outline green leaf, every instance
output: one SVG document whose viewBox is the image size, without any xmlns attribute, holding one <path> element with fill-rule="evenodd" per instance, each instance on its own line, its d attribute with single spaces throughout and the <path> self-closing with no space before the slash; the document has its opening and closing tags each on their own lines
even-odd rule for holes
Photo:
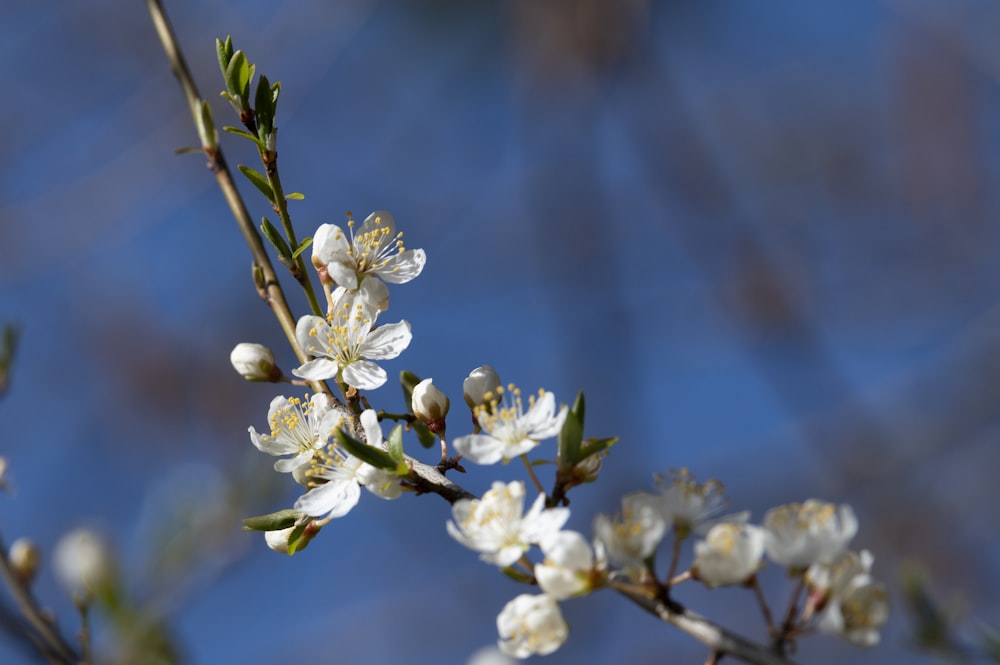
<svg viewBox="0 0 1000 665">
<path fill-rule="evenodd" d="M 289 248 L 284 239 L 270 221 L 266 217 L 262 217 L 261 231 L 269 241 L 270 241 L 277 251 L 280 257 L 284 257 L 285 261 L 291 261 L 291 253 Z"/>
<path fill-rule="evenodd" d="M 303 200 L 305 196 L 301 193 L 297 192 L 292 193 L 288 194 L 284 197 L 288 200 Z"/>
<path fill-rule="evenodd" d="M 271 531 L 280 530 L 292 526 L 302 514 L 292 509 L 285 509 L 274 513 L 253 517 L 247 518 L 243 520 L 243 530 L 250 531 Z"/>
<path fill-rule="evenodd" d="M 248 166 L 240 164 L 238 168 L 243 175 L 273 204 L 275 199 L 271 186 L 265 176 L 254 169 Z"/>
<path fill-rule="evenodd" d="M 221 72 L 225 77 L 228 66 L 233 54 L 233 50 L 231 36 L 227 36 L 225 42 L 218 38 L 216 40 L 216 44 L 217 54 Z"/>
<path fill-rule="evenodd" d="M 312 236 L 304 239 L 298 248 L 294 252 L 292 256 L 293 259 L 297 259 L 301 253 L 311 245 L 313 241 Z"/>
<path fill-rule="evenodd" d="M 202 148 L 190 146 L 188 147 L 184 147 L 175 149 L 174 152 L 176 154 L 199 153 L 203 152 Z"/>
<path fill-rule="evenodd" d="M 401 424 L 397 424 L 392 430 L 388 439 L 388 451 L 391 457 L 398 462 L 405 462 L 405 457 L 403 449 L 403 439 L 402 435 L 403 427 Z"/>
<path fill-rule="evenodd" d="M 409 371 L 404 370 L 400 374 L 400 380 L 404 398 L 405 408 L 410 412 L 412 401 L 412 389 L 422 380 L 417 375 Z"/>
<path fill-rule="evenodd" d="M 398 473 L 401 465 L 388 452 L 354 439 L 342 428 L 335 431 L 338 442 L 346 451 L 365 462 L 377 468 Z M 408 472 L 403 464 L 404 474 Z"/>
<path fill-rule="evenodd" d="M 254 68 L 249 65 L 246 57 L 242 50 L 238 50 L 233 55 L 229 63 L 225 72 L 225 78 L 227 89 L 229 94 L 241 100 L 241 107 L 246 109 L 249 93 L 249 82 L 252 77 L 252 71 Z"/>
<path fill-rule="evenodd" d="M 585 455 L 581 456 L 581 444 L 583 436 L 585 404 L 582 390 L 577 396 L 575 402 L 568 412 L 558 437 L 558 453 L 560 461 L 571 466 L 582 460 Z"/>
<path fill-rule="evenodd" d="M 271 85 L 265 75 L 259 76 L 255 99 L 255 109 L 257 121 L 258 133 L 259 137 L 263 141 L 272 133 L 273 129 L 274 109 Z"/>
<path fill-rule="evenodd" d="M 411 425 L 418 439 L 418 441 L 423 448 L 429 449 L 435 445 L 435 436 L 422 421 L 416 420 Z"/>
<path fill-rule="evenodd" d="M 229 126 L 224 126 L 223 130 L 229 133 L 240 136 L 252 141 L 262 149 L 264 146 L 260 139 L 246 131 L 237 127 Z"/>
</svg>

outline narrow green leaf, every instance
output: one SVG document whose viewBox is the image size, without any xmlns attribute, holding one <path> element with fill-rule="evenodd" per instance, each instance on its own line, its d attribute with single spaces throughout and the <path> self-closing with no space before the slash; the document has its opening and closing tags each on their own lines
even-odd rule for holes
<svg viewBox="0 0 1000 665">
<path fill-rule="evenodd" d="M 245 55 L 241 50 L 237 50 L 233 55 L 229 63 L 225 72 L 225 78 L 227 89 L 230 95 L 236 97 L 245 103 L 247 101 L 245 92 L 249 78 L 249 66 Z"/>
<path fill-rule="evenodd" d="M 190 147 L 186 147 L 178 148 L 174 150 L 175 154 L 185 154 L 194 152 L 201 153 L 202 149 L 198 147 L 188 146 Z"/>
<path fill-rule="evenodd" d="M 221 72 L 225 76 L 233 52 L 231 36 L 227 36 L 225 42 L 218 38 L 216 40 L 217 54 Z"/>
<path fill-rule="evenodd" d="M 413 422 L 411 426 L 415 433 L 421 446 L 426 449 L 429 449 L 435 445 L 435 436 L 427 427 L 423 422 L 418 420 L 418 421 Z"/>
<path fill-rule="evenodd" d="M 274 196 L 273 191 L 266 177 L 262 174 L 250 167 L 239 163 L 238 168 L 243 175 L 267 198 L 269 202 L 274 203 Z"/>
<path fill-rule="evenodd" d="M 257 137 L 242 129 L 232 126 L 224 126 L 223 130 L 229 133 L 240 136 L 252 141 L 260 147 L 263 148 L 263 144 Z"/>
<path fill-rule="evenodd" d="M 255 108 L 258 130 L 261 140 L 265 140 L 267 136 L 271 134 L 273 127 L 274 110 L 271 86 L 266 76 L 262 75 L 259 78 L 255 98 Z"/>
<path fill-rule="evenodd" d="M 252 531 L 269 531 L 280 530 L 292 526 L 301 515 L 299 512 L 291 509 L 285 509 L 274 513 L 247 518 L 243 520 L 243 530 Z"/>
<path fill-rule="evenodd" d="M 391 457 L 398 462 L 405 462 L 405 457 L 403 449 L 403 439 L 402 434 L 403 428 L 401 424 L 397 424 L 392 430 L 388 439 L 388 451 Z"/>
<path fill-rule="evenodd" d="M 272 100 L 271 104 L 272 112 L 276 114 L 276 108 L 277 102 L 280 92 L 281 86 L 280 82 L 276 82 L 271 86 Z"/>
<path fill-rule="evenodd" d="M 297 192 L 286 194 L 285 198 L 289 200 L 303 200 L 305 196 L 301 193 Z"/>
<path fill-rule="evenodd" d="M 265 217 L 263 217 L 261 227 L 262 232 L 275 248 L 280 256 L 287 261 L 291 261 L 290 255 L 291 253 L 287 244 L 273 224 Z"/>
<path fill-rule="evenodd" d="M 388 452 L 362 442 L 352 437 L 342 428 L 335 431 L 338 442 L 346 451 L 365 462 L 377 468 L 393 472 L 397 471 L 399 464 Z"/>
<path fill-rule="evenodd" d="M 310 520 L 304 520 L 293 529 L 288 538 L 288 555 L 291 556 L 305 548 L 312 539 L 304 539 L 303 536 L 309 524 Z"/>
<path fill-rule="evenodd" d="M 198 114 L 195 118 L 197 129 L 203 148 L 216 148 L 218 141 L 218 135 L 215 129 L 210 104 L 206 101 L 202 99 Z"/>
<path fill-rule="evenodd" d="M 311 246 L 313 241 L 312 237 L 307 237 L 309 238 L 304 239 L 298 248 L 294 252 L 292 256 L 293 259 L 297 259 L 302 252 L 310 246 Z"/>
</svg>

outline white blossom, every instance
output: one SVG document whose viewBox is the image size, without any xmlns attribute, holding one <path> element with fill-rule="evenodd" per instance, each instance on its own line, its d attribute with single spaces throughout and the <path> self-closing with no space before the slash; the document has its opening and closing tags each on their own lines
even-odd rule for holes
<svg viewBox="0 0 1000 665">
<path fill-rule="evenodd" d="M 76 595 L 91 595 L 104 585 L 110 583 L 113 578 L 115 567 L 110 547 L 102 537 L 94 531 L 84 528 L 77 528 L 63 535 L 56 544 L 52 555 L 53 567 L 56 577 L 68 591 Z"/>
<path fill-rule="evenodd" d="M 408 282 L 420 274 L 426 262 L 426 255 L 422 249 L 406 250 L 402 238 L 402 233 L 397 233 L 392 215 L 386 211 L 375 211 L 366 218 L 356 232 L 353 219 L 348 222 L 349 236 L 337 225 L 323 223 L 314 234 L 312 261 L 314 266 L 339 286 L 354 292 L 366 281 L 374 281 L 379 292 L 384 291 L 387 302 L 387 289 L 378 279 L 366 280 L 368 276 L 375 276 L 386 282 L 397 284 Z"/>
<path fill-rule="evenodd" d="M 296 326 L 296 340 L 306 354 L 316 357 L 291 372 L 296 376 L 312 381 L 340 378 L 349 385 L 359 389 L 372 390 L 384 385 L 387 374 L 373 361 L 396 358 L 407 347 L 412 339 L 409 322 L 405 321 L 374 327 L 377 312 L 356 294 L 344 292 L 332 303 L 329 320 L 309 314 L 300 318 Z"/>
<path fill-rule="evenodd" d="M 724 487 L 721 482 L 711 479 L 704 483 L 698 483 L 693 475 L 685 468 L 672 472 L 669 480 L 661 478 L 659 482 L 661 490 L 658 503 L 661 513 L 668 524 L 674 528 L 678 537 L 685 538 L 692 531 L 705 532 L 719 519 L 719 515 L 729 503 L 724 496 Z M 741 522 L 746 520 L 747 514 L 725 517 L 725 521 Z"/>
<path fill-rule="evenodd" d="M 622 497 L 622 514 L 613 520 L 604 514 L 597 515 L 594 521 L 594 537 L 603 544 L 610 560 L 628 568 L 641 568 L 645 566 L 645 562 L 655 551 L 667 530 L 668 526 L 657 506 L 658 498 L 646 492 L 639 492 Z"/>
<path fill-rule="evenodd" d="M 342 412 L 334 408 L 328 396 L 317 393 L 307 403 L 296 397 L 277 396 L 271 402 L 268 414 L 270 434 L 259 434 L 252 425 L 249 429 L 251 441 L 259 450 L 273 456 L 292 455 L 292 457 L 276 461 L 274 467 L 278 472 L 293 472 L 308 463 L 315 451 L 321 449 L 341 424 Z"/>
<path fill-rule="evenodd" d="M 742 523 L 724 522 L 715 525 L 709 530 L 704 540 L 694 543 L 695 559 L 691 569 L 694 577 L 710 588 L 720 586 L 742 584 L 748 581 L 760 567 L 764 549 L 764 532 L 758 527 Z"/>
<path fill-rule="evenodd" d="M 442 422 L 449 410 L 450 402 L 447 396 L 433 384 L 433 379 L 429 378 L 421 381 L 413 388 L 411 395 L 411 410 L 416 417 L 425 422 Z"/>
<path fill-rule="evenodd" d="M 487 396 L 487 401 L 475 408 L 474 413 L 482 429 L 482 433 L 459 437 L 453 442 L 454 450 L 474 463 L 486 465 L 509 460 L 530 451 L 542 441 L 558 434 L 566 417 L 567 407 L 563 405 L 556 414 L 555 398 L 552 393 L 540 390 L 537 399 L 530 395 L 526 412 L 520 390 L 511 385 L 505 390 L 499 387 L 493 397 Z"/>
<path fill-rule="evenodd" d="M 818 605 L 822 610 L 816 625 L 820 631 L 839 635 L 858 646 L 868 647 L 876 645 L 880 639 L 879 630 L 888 619 L 889 607 L 888 593 L 883 585 L 874 583 L 869 573 L 874 559 L 868 551 L 863 551 L 859 554 L 845 550 L 830 562 L 813 564 L 806 573 L 806 579 L 813 593 L 820 598 Z"/>
<path fill-rule="evenodd" d="M 397 499 L 401 493 L 399 478 L 392 473 L 375 467 L 348 453 L 333 443 L 317 453 L 310 469 L 310 476 L 314 481 L 326 481 L 311 489 L 299 498 L 293 507 L 297 510 L 312 517 L 338 518 L 345 515 L 359 502 L 361 485 L 380 498 Z M 368 409 L 361 414 L 360 420 L 366 435 L 366 444 L 383 449 L 385 444 L 375 410 Z"/>
<path fill-rule="evenodd" d="M 804 569 L 815 563 L 829 562 L 844 550 L 857 531 L 858 525 L 854 512 L 848 504 L 838 506 L 811 498 L 802 504 L 794 503 L 773 508 L 765 514 L 763 525 L 765 529 L 765 548 L 769 558 L 776 563 L 795 570 Z"/>
<path fill-rule="evenodd" d="M 513 565 L 532 544 L 536 544 L 547 535 L 558 531 L 569 517 L 569 509 L 561 507 L 544 509 L 545 494 L 540 494 L 527 514 L 523 514 L 525 491 L 524 483 L 516 481 L 506 484 L 496 480 L 481 499 L 460 499 L 451 506 L 453 519 L 447 522 L 447 531 L 453 538 L 466 547 L 481 553 L 481 560 L 503 567 Z"/>
<path fill-rule="evenodd" d="M 567 639 L 569 630 L 555 599 L 545 594 L 534 595 L 522 594 L 507 603 L 496 619 L 499 637 L 498 645 L 503 652 L 521 659 L 534 655 L 547 655 L 557 650 Z"/>
<path fill-rule="evenodd" d="M 574 531 L 561 531 L 547 535 L 540 541 L 539 546 L 545 557 L 545 561 L 535 566 L 535 576 L 541 589 L 547 594 L 558 600 L 588 593 L 593 587 L 593 575 L 596 571 L 594 552 L 589 543 L 583 535 Z"/>
</svg>

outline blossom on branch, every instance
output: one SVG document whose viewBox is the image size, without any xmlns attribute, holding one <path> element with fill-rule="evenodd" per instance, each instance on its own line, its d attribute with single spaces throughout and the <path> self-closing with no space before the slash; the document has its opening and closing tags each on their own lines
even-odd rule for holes
<svg viewBox="0 0 1000 665">
<path fill-rule="evenodd" d="M 623 497 L 621 515 L 613 519 L 601 513 L 595 517 L 593 528 L 596 539 L 604 545 L 609 559 L 627 568 L 642 569 L 656 550 L 669 526 L 658 509 L 656 496 L 644 492 L 638 492 Z"/>
<path fill-rule="evenodd" d="M 557 532 L 569 518 L 569 509 L 562 507 L 544 509 L 545 494 L 540 494 L 527 514 L 523 514 L 525 491 L 524 483 L 517 481 L 506 484 L 497 480 L 481 499 L 460 499 L 452 505 L 452 519 L 446 525 L 448 533 L 461 544 L 480 553 L 483 561 L 504 567 L 514 564 L 528 549 L 549 534 Z"/>
<path fill-rule="evenodd" d="M 375 211 L 366 218 L 355 233 L 353 218 L 348 222 L 349 236 L 338 225 L 322 224 L 314 234 L 312 261 L 325 284 L 332 282 L 349 291 L 357 291 L 370 275 L 381 279 L 372 279 L 371 293 L 379 304 L 378 309 L 383 310 L 387 308 L 388 292 L 383 281 L 396 284 L 406 283 L 420 274 L 426 262 L 425 250 L 405 250 L 401 232 L 397 232 L 392 215 L 386 211 Z"/>
<path fill-rule="evenodd" d="M 296 376 L 311 381 L 320 381 L 337 378 L 358 389 L 372 390 L 382 386 L 386 380 L 386 372 L 373 361 L 396 358 L 407 347 L 412 339 L 409 322 L 405 321 L 374 327 L 377 311 L 357 294 L 343 292 L 333 303 L 327 319 L 312 315 L 301 316 L 296 327 L 296 338 L 305 353 L 316 357 L 291 372 Z"/>
<path fill-rule="evenodd" d="M 776 563 L 792 569 L 804 569 L 815 563 L 829 562 L 844 550 L 857 531 L 858 523 L 854 513 L 849 505 L 843 504 L 839 506 L 811 498 L 802 504 L 794 503 L 776 507 L 765 514 L 763 525 L 765 529 L 765 547 L 769 558 Z"/>
<path fill-rule="evenodd" d="M 558 600 L 589 593 L 601 580 L 600 575 L 607 566 L 601 555 L 595 558 L 594 551 L 582 534 L 574 531 L 559 531 L 543 538 L 538 545 L 545 556 L 544 562 L 536 565 L 534 572 L 540 588 L 547 594 Z"/>
<path fill-rule="evenodd" d="M 474 414 L 483 432 L 460 437 L 453 441 L 455 451 L 474 463 L 486 465 L 509 460 L 533 449 L 543 440 L 558 435 L 569 410 L 564 404 L 556 414 L 555 399 L 552 393 L 540 390 L 537 398 L 533 395 L 529 397 L 527 411 L 525 411 L 520 390 L 511 384 L 507 389 L 497 388 L 495 394 L 486 394 L 485 401 L 474 409 Z"/>
<path fill-rule="evenodd" d="M 557 650 L 567 639 L 569 630 L 555 599 L 545 594 L 534 595 L 522 594 L 507 603 L 497 618 L 497 627 L 500 638 L 497 644 L 503 652 L 521 659 L 534 655 L 547 655 Z"/>
<path fill-rule="evenodd" d="M 752 525 L 732 522 L 724 522 L 715 525 L 708 532 L 704 540 L 694 544 L 695 559 L 691 568 L 692 576 L 710 588 L 721 586 L 743 584 L 752 578 L 760 567 L 764 549 L 764 534 L 760 528 Z"/>
<path fill-rule="evenodd" d="M 816 626 L 823 632 L 839 635 L 856 645 L 866 647 L 875 646 L 880 640 L 879 630 L 888 619 L 889 609 L 888 593 L 883 585 L 874 583 L 870 574 L 873 557 L 867 550 L 859 553 L 844 551 L 829 563 L 812 564 L 806 574 L 806 580 L 812 592 L 816 607 L 822 610 Z"/>
<path fill-rule="evenodd" d="M 277 396 L 271 402 L 268 414 L 270 434 L 259 434 L 252 425 L 249 430 L 251 441 L 257 449 L 273 456 L 292 455 L 292 457 L 276 461 L 273 468 L 280 472 L 293 472 L 309 462 L 315 452 L 323 447 L 341 423 L 342 413 L 333 407 L 328 395 L 318 393 L 306 402 L 296 397 Z"/>
</svg>

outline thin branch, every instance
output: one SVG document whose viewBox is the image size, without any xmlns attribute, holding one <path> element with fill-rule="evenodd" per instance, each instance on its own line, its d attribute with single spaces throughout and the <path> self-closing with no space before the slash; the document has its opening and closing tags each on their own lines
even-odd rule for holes
<svg viewBox="0 0 1000 665">
<path fill-rule="evenodd" d="M 278 320 L 291 346 L 300 362 L 304 363 L 309 359 L 297 342 L 295 334 L 296 320 L 288 304 L 260 235 L 246 208 L 219 146 L 203 144 L 202 148 L 208 157 L 210 167 L 233 215 L 250 249 L 255 264 L 261 271 L 262 293 Z M 179 47 L 178 42 L 159 0 L 147 0 L 146 4 L 151 15 L 158 36 L 169 60 L 173 71 L 179 81 L 196 125 L 200 126 L 202 100 Z M 312 382 L 313 392 L 322 392 L 336 399 L 327 385 L 322 382 Z"/>
</svg>

